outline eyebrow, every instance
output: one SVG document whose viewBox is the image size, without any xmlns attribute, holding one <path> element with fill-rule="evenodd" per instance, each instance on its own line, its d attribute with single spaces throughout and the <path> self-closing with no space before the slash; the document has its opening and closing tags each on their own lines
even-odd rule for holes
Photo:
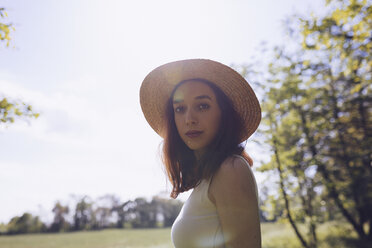
<svg viewBox="0 0 372 248">
<path fill-rule="evenodd" d="M 212 100 L 210 96 L 206 95 L 199 95 L 201 96 L 197 96 L 194 98 L 198 100 L 203 99 L 207 99 Z M 180 103 L 184 101 L 181 99 L 179 100 L 174 100 L 173 103 L 174 104 Z"/>
</svg>

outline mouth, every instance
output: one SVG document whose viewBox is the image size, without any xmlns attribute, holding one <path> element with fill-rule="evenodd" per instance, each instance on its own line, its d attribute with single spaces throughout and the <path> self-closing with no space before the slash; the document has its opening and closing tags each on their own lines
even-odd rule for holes
<svg viewBox="0 0 372 248">
<path fill-rule="evenodd" d="M 200 136 L 203 132 L 204 131 L 191 130 L 187 132 L 186 135 L 187 136 L 190 138 L 196 138 Z"/>
</svg>

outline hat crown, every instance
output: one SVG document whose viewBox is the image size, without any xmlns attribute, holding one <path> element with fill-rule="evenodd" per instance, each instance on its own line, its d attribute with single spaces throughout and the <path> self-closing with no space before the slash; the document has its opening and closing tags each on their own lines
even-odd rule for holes
<svg viewBox="0 0 372 248">
<path fill-rule="evenodd" d="M 142 83 L 140 91 L 140 102 L 142 110 L 146 119 L 150 125 L 161 137 L 165 137 L 166 117 L 166 106 L 173 90 L 180 82 L 187 80 L 200 78 L 209 81 L 222 90 L 231 101 L 235 110 L 243 121 L 244 130 L 241 133 L 241 142 L 247 139 L 252 135 L 259 125 L 261 118 L 261 109 L 257 97 L 247 81 L 237 72 L 231 68 L 225 65 L 215 61 L 206 59 L 190 59 L 188 60 L 182 60 L 169 63 L 157 67 L 146 76 Z"/>
</svg>

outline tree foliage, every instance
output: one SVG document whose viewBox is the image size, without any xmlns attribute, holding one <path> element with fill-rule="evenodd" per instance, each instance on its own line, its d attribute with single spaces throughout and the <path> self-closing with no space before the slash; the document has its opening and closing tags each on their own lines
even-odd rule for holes
<svg viewBox="0 0 372 248">
<path fill-rule="evenodd" d="M 9 46 L 11 38 L 10 33 L 15 30 L 11 23 L 6 23 L 0 22 L 0 40 L 1 42 L 5 42 L 6 46 Z M 2 19 L 7 17 L 7 13 L 5 10 L 5 8 L 1 8 L 0 6 L 0 18 L 2 18 Z"/>
<path fill-rule="evenodd" d="M 35 118 L 39 117 L 39 113 L 35 113 L 31 105 L 25 103 L 20 101 L 10 100 L 5 97 L 1 98 L 0 96 L 0 123 L 12 123 L 14 122 L 16 118 Z"/>
<path fill-rule="evenodd" d="M 7 98 L 3 94 L 5 93 L 0 91 L 0 125 L 8 123 L 14 123 L 15 119 L 23 117 L 27 119 L 30 118 L 37 118 L 40 114 L 33 111 L 32 106 L 23 102 Z M 7 13 L 4 8 L 0 8 L 0 43 L 5 43 L 7 48 L 9 46 L 11 39 L 10 35 L 14 28 L 11 23 L 4 23 L 1 19 L 7 18 Z"/>
<path fill-rule="evenodd" d="M 58 200 L 52 210 L 54 215 L 53 220 L 50 224 L 43 223 L 38 216 L 34 216 L 29 213 L 25 213 L 21 216 L 15 216 L 5 225 L 0 222 L 0 235 L 5 234 L 39 233 L 46 232 L 65 232 L 87 230 L 99 230 L 107 228 L 149 228 L 170 227 L 178 215 L 183 205 L 182 201 L 171 199 L 166 199 L 160 196 L 155 196 L 150 200 L 141 197 L 123 202 L 121 202 L 119 198 L 114 195 L 105 195 L 94 201 L 89 196 L 74 196 L 73 205 L 64 205 Z"/>
<path fill-rule="evenodd" d="M 40 221 L 39 217 L 33 215 L 29 213 L 24 213 L 22 216 L 18 217 L 18 216 L 11 219 L 7 226 L 7 233 L 10 234 L 15 234 L 34 233 L 38 233 L 42 232 L 46 230 L 46 228 L 45 224 Z"/>
<path fill-rule="evenodd" d="M 292 46 L 275 47 L 275 57 L 269 65 L 265 77 L 265 83 L 260 84 L 265 94 L 262 105 L 263 111 L 263 133 L 266 139 L 265 144 L 269 146 L 273 153 L 270 161 L 261 167 L 261 171 L 276 171 L 281 198 L 279 202 L 284 208 L 283 214 L 290 222 L 303 247 L 318 247 L 318 239 L 316 230 L 317 224 L 337 215 L 326 214 L 327 210 L 337 208 L 340 214 L 354 229 L 362 243 L 372 242 L 372 114 L 372 3 L 368 1 L 350 1 L 334 0 L 327 3 L 329 11 L 325 16 L 301 17 L 293 17 L 288 27 Z M 305 223 L 308 231 L 304 234 L 299 230 L 298 223 Z"/>
<path fill-rule="evenodd" d="M 68 231 L 69 227 L 69 224 L 66 218 L 69 213 L 69 208 L 68 206 L 64 206 L 58 201 L 52 210 L 53 214 L 54 212 L 54 217 L 52 225 L 50 227 L 50 231 L 55 232 L 63 232 Z"/>
</svg>

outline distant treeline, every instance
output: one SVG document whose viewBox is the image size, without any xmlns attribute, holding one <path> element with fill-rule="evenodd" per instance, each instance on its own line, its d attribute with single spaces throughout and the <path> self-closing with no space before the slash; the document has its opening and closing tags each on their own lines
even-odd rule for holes
<svg viewBox="0 0 372 248">
<path fill-rule="evenodd" d="M 118 197 L 111 195 L 105 195 L 94 202 L 89 196 L 80 197 L 73 208 L 63 204 L 58 200 L 52 210 L 54 216 L 52 223 L 44 223 L 39 217 L 26 212 L 21 216 L 14 217 L 6 224 L 0 224 L 0 235 L 6 235 L 30 233 L 61 232 L 65 232 L 85 230 L 98 230 L 106 228 L 149 228 L 170 227 L 178 215 L 183 204 L 180 200 L 168 199 L 157 196 L 153 197 L 150 201 L 143 198 L 138 198 L 124 202 L 121 202 Z"/>
<path fill-rule="evenodd" d="M 52 209 L 53 219 L 47 223 L 43 222 L 40 217 L 27 212 L 20 216 L 13 217 L 7 224 L 0 224 L 0 235 L 8 235 L 34 233 L 69 232 L 87 230 L 99 230 L 109 228 L 156 228 L 171 227 L 178 215 L 183 205 L 182 201 L 160 196 L 154 196 L 151 200 L 141 197 L 123 202 L 116 195 L 106 195 L 94 200 L 88 196 L 73 196 L 73 203 L 63 204 L 58 200 Z M 283 218 L 284 208 L 281 204 L 276 204 L 274 208 L 268 208 L 263 204 L 269 200 L 264 188 L 260 196 L 260 216 L 261 222 L 275 222 Z M 341 216 L 330 214 L 334 211 L 325 207 L 321 210 L 328 214 L 321 222 L 339 219 Z M 304 222 L 304 217 L 299 217 L 299 221 Z"/>
</svg>

